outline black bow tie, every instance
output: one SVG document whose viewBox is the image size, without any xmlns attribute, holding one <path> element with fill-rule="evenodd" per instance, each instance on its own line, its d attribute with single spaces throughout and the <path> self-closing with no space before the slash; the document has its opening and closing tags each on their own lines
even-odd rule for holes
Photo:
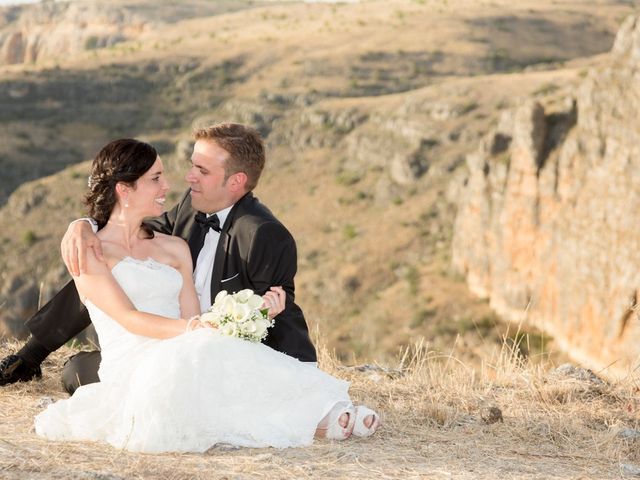
<svg viewBox="0 0 640 480">
<path fill-rule="evenodd" d="M 206 229 L 211 228 L 217 232 L 221 232 L 221 227 L 217 214 L 210 215 L 208 218 L 203 212 L 198 212 L 195 217 L 195 220 L 201 227 Z"/>
</svg>

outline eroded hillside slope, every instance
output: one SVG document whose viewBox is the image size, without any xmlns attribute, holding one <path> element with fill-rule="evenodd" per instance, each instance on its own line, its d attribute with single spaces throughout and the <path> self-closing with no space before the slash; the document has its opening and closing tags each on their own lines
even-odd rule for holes
<svg viewBox="0 0 640 480">
<path fill-rule="evenodd" d="M 224 119 L 254 124 L 267 138 L 270 162 L 257 192 L 286 223 L 298 240 L 300 261 L 297 292 L 314 332 L 317 327 L 341 358 L 394 358 L 399 346 L 425 336 L 434 346 L 477 358 L 481 350 L 500 344 L 504 329 L 486 302 L 469 295 L 463 280 L 450 269 L 453 222 L 459 183 L 450 179 L 464 174 L 464 158 L 496 124 L 501 112 L 516 104 L 521 97 L 542 98 L 559 86 L 578 84 L 591 67 L 602 61 L 597 55 L 610 49 L 619 23 L 633 9 L 625 2 L 458 2 L 375 1 L 341 5 L 312 4 L 256 5 L 246 10 L 185 19 L 112 47 L 80 52 L 63 60 L 41 60 L 32 65 L 4 67 L 0 75 L 0 161 L 5 199 L 12 194 L 0 212 L 0 320 L 7 335 L 25 335 L 22 322 L 67 279 L 58 259 L 58 242 L 68 221 L 82 211 L 79 200 L 86 182 L 87 164 L 63 167 L 91 157 L 102 144 L 119 135 L 141 136 L 155 143 L 172 169 L 175 199 L 184 186 L 181 177 L 189 150 L 189 132 L 193 125 Z M 56 175 L 15 188 L 25 181 L 58 171 Z"/>
</svg>

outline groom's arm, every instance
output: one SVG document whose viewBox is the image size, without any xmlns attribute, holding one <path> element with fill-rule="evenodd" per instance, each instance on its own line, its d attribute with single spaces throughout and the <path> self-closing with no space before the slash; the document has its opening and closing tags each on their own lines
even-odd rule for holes
<svg viewBox="0 0 640 480">
<path fill-rule="evenodd" d="M 247 273 L 256 293 L 262 295 L 273 286 L 282 286 L 287 295 L 287 304 L 295 302 L 295 294 L 294 278 L 297 271 L 297 250 L 295 242 L 292 236 L 280 223 L 270 222 L 260 225 L 257 229 L 253 237 L 247 261 Z"/>
<path fill-rule="evenodd" d="M 61 242 L 61 254 L 66 267 L 72 276 L 77 276 L 81 273 L 85 273 L 86 256 L 89 249 L 93 249 L 97 258 L 103 261 L 101 243 L 96 235 L 95 227 L 90 223 L 91 219 L 80 219 L 88 221 L 75 221 L 70 224 Z M 189 198 L 190 190 L 187 190 L 183 195 L 179 203 L 169 211 L 158 217 L 146 219 L 145 222 L 150 228 L 158 232 L 172 235 L 178 215 L 186 200 Z"/>
<path fill-rule="evenodd" d="M 309 337 L 308 328 L 302 311 L 295 301 L 294 277 L 297 271 L 297 248 L 293 238 L 283 225 L 277 222 L 270 222 L 259 226 L 253 237 L 252 246 L 247 261 L 247 273 L 255 291 L 261 294 L 272 286 L 282 286 L 286 294 L 285 309 L 274 318 L 275 322 L 264 342 L 268 346 L 300 360 L 304 362 L 317 362 L 317 357 L 314 347 Z"/>
</svg>

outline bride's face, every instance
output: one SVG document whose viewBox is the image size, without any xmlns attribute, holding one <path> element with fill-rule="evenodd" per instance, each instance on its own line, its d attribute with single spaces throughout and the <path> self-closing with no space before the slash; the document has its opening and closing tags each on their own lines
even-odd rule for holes
<svg viewBox="0 0 640 480">
<path fill-rule="evenodd" d="M 136 181 L 135 189 L 130 190 L 127 199 L 128 205 L 127 209 L 146 216 L 157 216 L 163 213 L 165 210 L 164 206 L 166 198 L 166 194 L 169 189 L 169 184 L 164 175 L 163 165 L 159 156 L 149 170 Z"/>
</svg>

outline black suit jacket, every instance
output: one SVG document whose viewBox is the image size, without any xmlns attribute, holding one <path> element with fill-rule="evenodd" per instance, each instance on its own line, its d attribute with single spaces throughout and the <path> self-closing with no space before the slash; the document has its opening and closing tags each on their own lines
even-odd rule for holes
<svg viewBox="0 0 640 480">
<path fill-rule="evenodd" d="M 234 205 L 223 226 L 215 256 L 211 285 L 211 299 L 221 290 L 232 292 L 248 288 L 261 295 L 272 286 L 282 286 L 287 295 L 285 310 L 277 317 L 264 342 L 268 346 L 303 361 L 317 361 L 315 349 L 309 338 L 308 329 L 302 311 L 295 302 L 294 278 L 297 270 L 297 252 L 294 239 L 288 231 L 262 203 L 249 192 Z M 79 300 L 75 285 L 72 280 L 27 322 L 28 329 L 39 341 L 52 350 L 57 349 L 90 324 L 90 318 Z M 204 234 L 194 220 L 195 212 L 192 207 L 188 190 L 179 203 L 172 210 L 147 222 L 156 231 L 181 237 L 189 243 L 194 264 L 200 249 Z"/>
</svg>

